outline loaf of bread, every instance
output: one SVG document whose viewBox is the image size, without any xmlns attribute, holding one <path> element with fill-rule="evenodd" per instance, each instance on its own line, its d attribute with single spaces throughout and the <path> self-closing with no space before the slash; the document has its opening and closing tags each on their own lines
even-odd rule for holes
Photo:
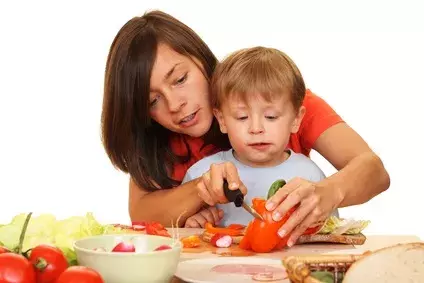
<svg viewBox="0 0 424 283">
<path fill-rule="evenodd" d="M 406 282 L 411 283 L 424 282 L 424 243 L 415 243 L 399 244 L 381 249 L 377 250 L 353 263 L 344 276 L 343 283 L 400 283 Z"/>
</svg>

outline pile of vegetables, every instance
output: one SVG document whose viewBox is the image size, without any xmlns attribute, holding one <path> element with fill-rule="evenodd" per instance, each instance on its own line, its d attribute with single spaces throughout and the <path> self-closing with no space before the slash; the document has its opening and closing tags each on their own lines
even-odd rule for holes
<svg viewBox="0 0 424 283">
<path fill-rule="evenodd" d="M 87 267 L 79 266 L 73 246 L 74 241 L 85 237 L 106 234 L 143 233 L 162 236 L 171 237 L 165 227 L 156 222 L 138 222 L 127 225 L 114 224 L 102 225 L 95 219 L 92 213 L 88 213 L 84 216 L 75 216 L 62 220 L 57 220 L 52 214 L 43 214 L 34 218 L 30 213 L 16 215 L 9 224 L 0 225 L 0 282 L 27 283 L 105 283 L 100 274 L 94 270 Z M 115 247 L 113 252 L 128 252 L 135 251 L 133 244 L 121 242 Z M 170 246 L 159 246 L 156 251 L 170 249 Z"/>
<path fill-rule="evenodd" d="M 99 273 L 90 268 L 81 266 L 71 266 L 63 251 L 56 246 L 43 243 L 36 243 L 31 236 L 27 238 L 25 233 L 36 231 L 28 229 L 32 212 L 25 217 L 23 224 L 19 225 L 21 219 L 21 215 L 10 225 L 0 226 L 0 236 L 2 240 L 0 244 L 0 282 L 27 283 L 76 283 L 80 282 L 89 283 L 104 283 L 104 281 Z M 53 235 L 52 231 L 40 229 L 38 233 L 44 233 L 46 237 Z M 54 241 L 53 237 L 50 241 Z M 4 242 L 8 243 L 5 246 Z M 17 238 L 14 237 L 19 234 Z"/>
</svg>

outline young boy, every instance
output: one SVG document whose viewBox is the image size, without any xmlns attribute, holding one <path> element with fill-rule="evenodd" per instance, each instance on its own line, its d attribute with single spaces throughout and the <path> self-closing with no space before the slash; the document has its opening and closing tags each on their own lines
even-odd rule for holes
<svg viewBox="0 0 424 283">
<path fill-rule="evenodd" d="M 219 152 L 203 159 L 194 164 L 187 172 L 183 183 L 198 177 L 209 170 L 213 163 L 232 162 L 239 171 L 239 175 L 248 190 L 245 200 L 249 205 L 253 197 L 266 197 L 271 184 L 278 179 L 283 179 L 287 182 L 294 177 L 300 177 L 317 183 L 326 176 L 312 160 L 287 148 L 291 134 L 297 132 L 306 110 L 302 105 L 306 89 L 302 76 L 297 67 L 287 55 L 275 49 L 262 47 L 256 47 L 240 50 L 232 54 L 217 66 L 211 82 L 211 101 L 221 132 L 227 134 L 232 146 L 231 150 Z M 247 224 L 252 220 L 252 216 L 243 209 L 235 207 L 233 203 L 217 205 L 216 209 L 224 211 L 224 216 L 220 224 L 224 226 L 234 223 Z M 206 211 L 215 208 L 208 208 L 186 220 L 186 227 L 190 227 L 190 221 L 197 218 L 197 223 L 205 223 L 198 218 L 204 217 Z"/>
</svg>

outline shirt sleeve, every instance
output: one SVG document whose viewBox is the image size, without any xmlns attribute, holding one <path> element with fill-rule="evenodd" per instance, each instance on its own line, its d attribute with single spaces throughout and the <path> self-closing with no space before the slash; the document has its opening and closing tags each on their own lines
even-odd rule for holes
<svg viewBox="0 0 424 283">
<path fill-rule="evenodd" d="M 303 148 L 312 149 L 316 141 L 321 134 L 326 130 L 332 126 L 338 123 L 343 122 L 343 120 L 333 109 L 327 102 L 307 89 L 303 105 L 306 109 L 304 117 L 302 121 L 298 132 L 300 141 Z"/>
</svg>

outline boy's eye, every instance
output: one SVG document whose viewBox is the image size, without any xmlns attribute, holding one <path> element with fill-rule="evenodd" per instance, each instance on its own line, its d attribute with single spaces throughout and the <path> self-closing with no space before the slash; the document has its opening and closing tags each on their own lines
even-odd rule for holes
<svg viewBox="0 0 424 283">
<path fill-rule="evenodd" d="M 278 118 L 277 116 L 265 116 L 266 118 L 270 120 L 274 120 Z"/>
</svg>

